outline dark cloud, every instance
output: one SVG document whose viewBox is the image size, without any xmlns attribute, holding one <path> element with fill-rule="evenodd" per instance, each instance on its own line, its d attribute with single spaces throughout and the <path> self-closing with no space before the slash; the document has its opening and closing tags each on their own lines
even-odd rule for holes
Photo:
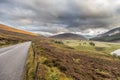
<svg viewBox="0 0 120 80">
<path fill-rule="evenodd" d="M 90 29 L 96 30 L 94 29 L 100 29 L 104 30 L 119 26 L 120 16 L 120 1 L 118 0 L 85 0 L 49 0 L 45 1 L 41 0 L 23 0 L 25 1 L 19 0 L 0 0 L 0 22 L 12 25 L 18 28 L 24 29 L 30 31 L 39 33 L 40 32 L 47 32 L 55 34 L 55 33 L 66 32 L 83 32 Z M 96 31 L 95 32 L 96 34 Z"/>
</svg>

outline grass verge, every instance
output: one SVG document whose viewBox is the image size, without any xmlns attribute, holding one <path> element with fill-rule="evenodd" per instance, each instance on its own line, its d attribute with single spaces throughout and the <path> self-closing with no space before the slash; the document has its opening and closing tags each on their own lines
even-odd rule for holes
<svg viewBox="0 0 120 80">
<path fill-rule="evenodd" d="M 51 68 L 51 66 L 47 66 L 47 64 L 44 64 L 46 60 L 49 60 L 47 58 L 43 56 L 44 52 L 43 54 L 44 51 L 39 48 L 35 47 L 37 46 L 35 44 L 34 47 L 33 47 L 31 45 L 29 52 L 28 58 L 26 62 L 25 74 L 24 79 L 25 80 L 36 80 L 34 79 L 41 80 L 74 80 L 72 78 L 67 76 L 63 73 L 56 67 L 52 66 Z M 34 48 L 35 52 L 36 52 L 36 56 L 34 58 L 34 53 L 33 49 Z M 42 56 L 41 54 L 42 52 Z M 49 62 L 48 64 L 50 64 Z"/>
<path fill-rule="evenodd" d="M 35 72 L 34 74 L 36 66 L 36 62 L 34 60 L 33 52 L 32 45 L 29 50 L 28 58 L 26 62 L 25 73 L 24 80 L 34 80 L 35 76 L 34 77 Z"/>
</svg>

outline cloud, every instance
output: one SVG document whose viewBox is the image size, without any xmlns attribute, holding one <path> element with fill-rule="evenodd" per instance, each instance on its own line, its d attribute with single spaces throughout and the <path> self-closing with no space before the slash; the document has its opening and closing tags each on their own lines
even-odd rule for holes
<svg viewBox="0 0 120 80">
<path fill-rule="evenodd" d="M 30 31 L 39 33 L 43 33 L 42 34 L 46 32 L 46 33 L 55 34 L 62 32 L 81 32 L 85 33 L 85 31 L 88 31 L 88 34 L 93 34 L 100 33 L 98 32 L 102 29 L 103 30 L 102 32 L 107 30 L 111 28 L 119 26 L 120 18 L 120 1 L 118 0 L 76 0 L 46 0 L 48 1 L 42 0 L 23 0 L 25 1 L 19 0 L 0 0 L 0 22 L 1 22 L 12 25 L 18 28 L 24 29 Z M 94 31 L 89 31 L 89 30 L 93 30 Z"/>
</svg>

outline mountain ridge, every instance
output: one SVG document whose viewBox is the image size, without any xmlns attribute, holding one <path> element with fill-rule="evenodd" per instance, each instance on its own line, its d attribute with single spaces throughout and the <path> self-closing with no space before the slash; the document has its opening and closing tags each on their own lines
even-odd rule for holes
<svg viewBox="0 0 120 80">
<path fill-rule="evenodd" d="M 84 40 L 88 39 L 84 37 L 84 36 L 72 33 L 61 33 L 63 34 L 54 35 L 56 36 L 52 36 L 49 38 L 62 39 L 70 39 L 80 40 Z"/>
<path fill-rule="evenodd" d="M 102 41 L 111 42 L 115 42 L 120 41 L 120 27 L 119 27 L 112 29 L 102 34 L 97 35 L 97 37 L 91 38 L 91 40 Z"/>
</svg>

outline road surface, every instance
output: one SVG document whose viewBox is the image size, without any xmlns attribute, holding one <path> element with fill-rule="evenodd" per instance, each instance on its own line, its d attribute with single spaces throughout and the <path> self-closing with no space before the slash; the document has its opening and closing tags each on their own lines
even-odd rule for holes
<svg viewBox="0 0 120 80">
<path fill-rule="evenodd" d="M 110 54 L 115 54 L 119 56 L 120 56 L 120 49 L 114 51 Z"/>
<path fill-rule="evenodd" d="M 1 48 L 0 51 L 0 80 L 21 80 L 23 79 L 23 75 L 25 64 L 27 57 L 28 52 L 31 42 L 24 42 L 26 43 L 19 44 L 5 48 Z"/>
</svg>

